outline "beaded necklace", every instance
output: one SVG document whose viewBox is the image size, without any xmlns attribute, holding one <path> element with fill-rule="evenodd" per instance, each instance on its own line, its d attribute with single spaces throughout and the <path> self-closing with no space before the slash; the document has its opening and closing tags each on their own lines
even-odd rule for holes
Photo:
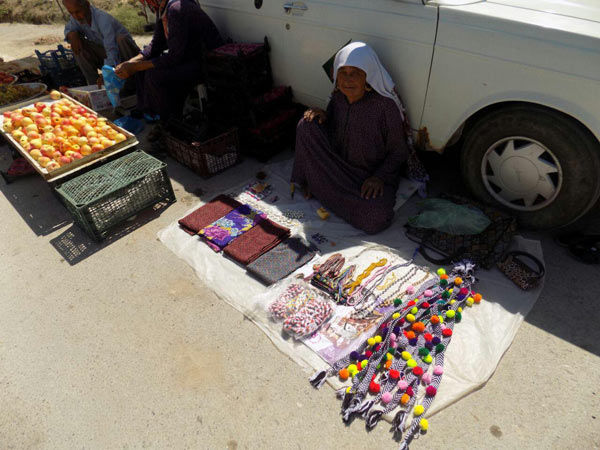
<svg viewBox="0 0 600 450">
<path fill-rule="evenodd" d="M 317 373 L 311 379 L 311 384 L 319 388 L 328 377 L 337 374 L 343 381 L 352 377 L 352 385 L 337 392 L 342 399 L 342 418 L 347 424 L 354 415 L 364 417 L 369 429 L 375 427 L 383 415 L 399 409 L 393 420 L 392 429 L 400 438 L 408 414 L 412 410 L 412 420 L 401 442 L 401 449 L 406 450 L 417 431 L 426 432 L 429 426 L 428 421 L 423 416 L 432 403 L 442 378 L 445 351 L 452 340 L 454 325 L 462 320 L 463 308 L 482 302 L 482 296 L 473 292 L 472 287 L 475 281 L 473 274 L 473 264 L 458 264 L 448 277 L 443 269 L 437 271 L 439 277 L 425 282 L 414 295 L 414 299 L 404 304 L 401 299 L 394 299 L 394 308 L 385 318 L 377 331 L 347 356 L 334 363 L 329 370 Z M 420 384 L 426 385 L 425 396 L 422 404 L 416 404 Z"/>
</svg>

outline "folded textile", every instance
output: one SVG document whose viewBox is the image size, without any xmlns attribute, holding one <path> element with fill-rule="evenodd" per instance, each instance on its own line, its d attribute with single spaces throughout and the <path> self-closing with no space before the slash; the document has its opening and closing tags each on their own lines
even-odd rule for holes
<svg viewBox="0 0 600 450">
<path fill-rule="evenodd" d="M 247 205 L 242 205 L 213 222 L 199 231 L 198 234 L 221 249 L 225 248 L 229 243 L 249 230 L 266 218 L 266 215 L 260 211 L 254 209 Z"/>
<path fill-rule="evenodd" d="M 219 195 L 206 204 L 196 210 L 187 216 L 179 220 L 179 223 L 183 230 L 192 235 L 196 234 L 202 229 L 242 205 L 241 203 L 226 195 Z"/>
<path fill-rule="evenodd" d="M 290 235 L 290 229 L 276 223 L 266 218 L 247 232 L 237 238 L 224 249 L 225 254 L 241 264 L 245 266 L 251 263 L 278 245 Z"/>
<path fill-rule="evenodd" d="M 233 241 L 225 248 L 224 253 L 242 265 L 247 265 L 283 241 L 290 234 L 290 230 L 267 218 Z M 179 221 L 181 228 L 190 235 L 196 235 L 202 229 L 242 205 L 240 202 L 226 195 L 220 195 Z M 214 250 L 219 251 L 219 247 L 213 246 L 209 241 L 205 241 Z"/>
<path fill-rule="evenodd" d="M 272 284 L 282 279 L 307 263 L 312 259 L 318 250 L 314 245 L 307 246 L 301 239 L 294 237 L 290 237 L 274 248 L 257 259 L 247 267 L 248 272 L 255 276 L 263 282 L 268 285 Z"/>
</svg>

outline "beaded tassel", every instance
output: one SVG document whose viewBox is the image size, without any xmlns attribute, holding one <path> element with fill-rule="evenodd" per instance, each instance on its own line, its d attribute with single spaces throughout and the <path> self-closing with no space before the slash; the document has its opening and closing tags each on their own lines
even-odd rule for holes
<svg viewBox="0 0 600 450">
<path fill-rule="evenodd" d="M 409 425 L 401 441 L 400 449 L 406 449 L 418 431 L 425 433 L 430 425 L 423 417 L 432 404 L 442 380 L 445 352 L 451 341 L 455 324 L 461 321 L 464 307 L 480 303 L 482 296 L 471 291 L 475 281 L 473 264 L 465 262 L 456 266 L 448 276 L 442 268 L 437 271 L 439 279 L 424 283 L 414 294 L 414 299 L 405 304 L 394 302 L 395 308 L 384 318 L 380 327 L 353 352 L 333 364 L 329 370 L 317 373 L 311 380 L 312 385 L 319 388 L 328 378 L 337 374 L 342 380 L 351 379 L 351 386 L 337 392 L 342 399 L 342 420 L 347 423 L 356 415 L 364 418 L 368 429 L 374 428 L 383 416 L 397 410 L 392 423 L 392 431 L 400 436 L 408 420 Z M 423 387 L 426 391 L 421 404 L 416 404 L 419 392 Z"/>
</svg>

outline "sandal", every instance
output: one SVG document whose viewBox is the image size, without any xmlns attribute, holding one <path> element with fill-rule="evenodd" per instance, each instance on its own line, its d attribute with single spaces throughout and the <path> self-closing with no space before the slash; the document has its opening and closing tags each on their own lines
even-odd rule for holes
<svg viewBox="0 0 600 450">
<path fill-rule="evenodd" d="M 577 260 L 586 264 L 600 264 L 600 236 L 582 236 L 582 240 L 573 244 L 568 247 L 570 252 Z"/>
</svg>

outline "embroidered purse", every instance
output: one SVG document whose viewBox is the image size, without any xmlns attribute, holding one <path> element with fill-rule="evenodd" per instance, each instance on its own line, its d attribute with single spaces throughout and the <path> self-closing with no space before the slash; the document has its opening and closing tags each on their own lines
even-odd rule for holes
<svg viewBox="0 0 600 450">
<path fill-rule="evenodd" d="M 516 285 L 523 290 L 528 290 L 536 288 L 540 283 L 544 276 L 545 272 L 544 266 L 540 260 L 528 253 L 520 251 L 512 251 L 507 253 L 506 258 L 497 264 L 499 269 Z M 537 266 L 537 270 L 532 268 L 520 258 L 525 258 L 530 260 Z"/>
</svg>

